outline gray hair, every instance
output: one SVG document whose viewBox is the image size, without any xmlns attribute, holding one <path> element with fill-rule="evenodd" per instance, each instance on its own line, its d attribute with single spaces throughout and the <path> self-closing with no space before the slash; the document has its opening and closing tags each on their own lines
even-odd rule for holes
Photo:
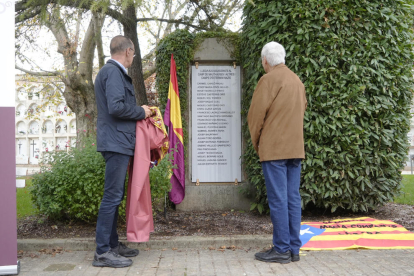
<svg viewBox="0 0 414 276">
<path fill-rule="evenodd" d="M 285 64 L 285 59 L 286 53 L 284 48 L 281 44 L 272 41 L 268 43 L 264 46 L 262 50 L 261 55 L 262 61 L 264 57 L 266 57 L 267 63 L 272 67 L 282 63 Z"/>
<path fill-rule="evenodd" d="M 113 37 L 110 43 L 110 54 L 113 55 L 124 51 L 129 48 L 133 48 L 134 46 L 134 45 L 130 39 L 124 36 L 120 35 Z"/>
</svg>

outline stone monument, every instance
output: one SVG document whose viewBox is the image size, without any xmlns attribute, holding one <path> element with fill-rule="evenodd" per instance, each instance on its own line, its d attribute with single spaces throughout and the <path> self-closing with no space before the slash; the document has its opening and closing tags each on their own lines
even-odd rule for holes
<svg viewBox="0 0 414 276">
<path fill-rule="evenodd" d="M 176 206 L 178 210 L 248 210 L 251 202 L 240 192 L 240 188 L 247 188 L 244 181 L 241 158 L 243 142 L 241 130 L 241 95 L 242 73 L 241 68 L 231 56 L 234 47 L 226 39 L 206 38 L 194 54 L 194 61 L 189 70 L 189 91 L 188 95 L 189 113 L 184 118 L 188 117 L 189 135 L 189 140 L 186 164 L 186 194 L 183 202 Z"/>
</svg>

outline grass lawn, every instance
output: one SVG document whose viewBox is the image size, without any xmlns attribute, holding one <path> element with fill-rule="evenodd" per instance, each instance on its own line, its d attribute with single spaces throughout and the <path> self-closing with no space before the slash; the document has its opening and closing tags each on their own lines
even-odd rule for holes
<svg viewBox="0 0 414 276">
<path fill-rule="evenodd" d="M 414 205 L 414 175 L 403 175 L 402 184 L 402 192 L 403 192 L 399 197 L 395 198 L 394 202 L 396 203 L 403 204 Z"/>
<path fill-rule="evenodd" d="M 26 179 L 26 186 L 23 188 L 17 188 L 16 190 L 17 202 L 17 217 L 20 218 L 33 215 L 36 214 L 36 210 L 32 203 L 31 198 L 29 191 L 31 184 L 32 179 L 29 177 L 19 177 L 19 179 Z"/>
</svg>

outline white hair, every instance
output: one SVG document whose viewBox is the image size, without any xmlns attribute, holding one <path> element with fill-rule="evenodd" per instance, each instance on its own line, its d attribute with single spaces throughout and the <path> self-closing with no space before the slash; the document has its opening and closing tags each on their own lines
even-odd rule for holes
<svg viewBox="0 0 414 276">
<path fill-rule="evenodd" d="M 267 63 L 272 67 L 282 63 L 285 64 L 285 59 L 286 53 L 284 48 L 281 44 L 272 41 L 268 43 L 264 46 L 262 50 L 261 55 L 262 61 L 264 57 L 266 57 Z"/>
</svg>

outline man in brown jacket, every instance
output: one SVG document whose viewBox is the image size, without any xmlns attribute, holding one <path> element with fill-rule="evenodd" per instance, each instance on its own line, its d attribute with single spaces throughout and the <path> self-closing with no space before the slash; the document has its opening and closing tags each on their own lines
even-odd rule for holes
<svg viewBox="0 0 414 276">
<path fill-rule="evenodd" d="M 301 164 L 301 159 L 305 159 L 303 131 L 303 119 L 307 103 L 304 85 L 295 73 L 285 66 L 285 49 L 279 43 L 271 42 L 263 47 L 261 55 L 263 67 L 266 73 L 259 81 L 253 96 L 248 115 L 248 123 L 253 145 L 260 158 L 264 174 L 268 200 L 273 227 L 273 247 L 268 251 L 255 254 L 256 259 L 267 262 L 289 263 L 291 261 L 299 261 L 301 212 L 301 198 L 299 192 Z"/>
</svg>

